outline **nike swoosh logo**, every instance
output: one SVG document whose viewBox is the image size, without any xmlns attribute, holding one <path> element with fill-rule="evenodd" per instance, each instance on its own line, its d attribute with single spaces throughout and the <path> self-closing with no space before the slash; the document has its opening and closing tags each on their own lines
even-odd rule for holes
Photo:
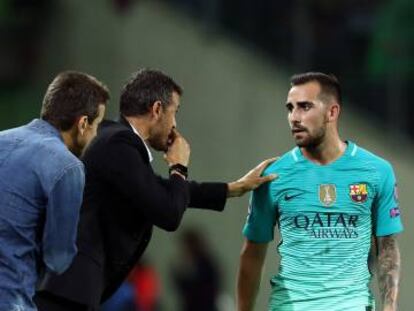
<svg viewBox="0 0 414 311">
<path fill-rule="evenodd" d="M 285 194 L 284 199 L 286 201 L 290 201 L 290 200 L 303 194 L 304 193 L 299 193 L 291 195 Z"/>
</svg>

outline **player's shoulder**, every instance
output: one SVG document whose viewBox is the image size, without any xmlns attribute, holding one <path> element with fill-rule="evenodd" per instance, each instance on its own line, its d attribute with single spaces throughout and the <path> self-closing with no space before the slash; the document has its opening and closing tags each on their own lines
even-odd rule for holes
<svg viewBox="0 0 414 311">
<path fill-rule="evenodd" d="M 293 166 L 294 166 L 297 161 L 296 151 L 297 152 L 298 152 L 298 148 L 296 147 L 291 150 L 285 153 L 278 157 L 278 159 L 266 168 L 264 172 L 264 175 L 268 175 L 270 174 L 277 173 L 283 170 L 289 169 Z"/>
<path fill-rule="evenodd" d="M 49 131 L 47 132 L 36 132 L 26 128 L 23 134 L 27 135 L 22 142 L 22 148 L 29 154 L 31 154 L 33 159 L 38 163 L 43 162 L 50 167 L 54 166 L 57 169 L 75 166 L 82 166 L 81 162 L 68 148 L 60 136 Z"/>
<path fill-rule="evenodd" d="M 354 151 L 353 152 L 355 157 L 359 160 L 370 165 L 381 172 L 386 172 L 392 170 L 392 166 L 390 162 L 384 158 L 366 149 L 356 145 L 357 144 L 353 144 Z"/>
<path fill-rule="evenodd" d="M 121 142 L 131 144 L 135 144 L 141 140 L 136 140 L 136 135 L 131 128 L 126 125 L 116 121 L 108 120 L 104 120 L 100 125 L 98 129 L 98 133 L 97 135 L 89 147 L 95 149 L 101 147 L 106 148 L 108 144 L 118 143 Z"/>
<path fill-rule="evenodd" d="M 122 136 L 126 134 L 130 134 L 132 136 L 133 133 L 131 129 L 126 125 L 116 121 L 110 120 L 106 120 L 102 121 L 100 125 L 99 125 L 97 138 L 100 139 L 106 139 L 111 138 L 115 136 Z"/>
</svg>

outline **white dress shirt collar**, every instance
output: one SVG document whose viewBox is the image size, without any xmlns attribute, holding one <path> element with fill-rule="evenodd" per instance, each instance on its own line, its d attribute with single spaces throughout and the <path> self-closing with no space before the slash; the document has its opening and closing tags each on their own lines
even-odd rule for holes
<svg viewBox="0 0 414 311">
<path fill-rule="evenodd" d="M 148 146 L 145 141 L 141 136 L 135 127 L 130 123 L 129 123 L 132 128 L 134 132 L 142 141 L 143 142 L 148 154 L 149 162 L 152 162 L 153 161 L 153 157 L 151 152 Z"/>
</svg>

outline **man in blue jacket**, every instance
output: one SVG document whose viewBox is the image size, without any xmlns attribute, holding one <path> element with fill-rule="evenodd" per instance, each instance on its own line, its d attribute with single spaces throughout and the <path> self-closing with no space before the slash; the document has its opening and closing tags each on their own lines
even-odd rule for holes
<svg viewBox="0 0 414 311">
<path fill-rule="evenodd" d="M 32 300 L 38 275 L 44 269 L 59 273 L 67 269 L 77 251 L 75 242 L 78 221 L 84 186 L 84 166 L 77 158 L 91 139 L 96 135 L 97 126 L 103 118 L 106 103 L 109 98 L 109 92 L 103 84 L 87 74 L 76 72 L 63 72 L 56 77 L 48 87 L 44 98 L 40 119 L 36 119 L 26 125 L 0 132 L 0 310 L 32 311 L 37 310 Z"/>
</svg>

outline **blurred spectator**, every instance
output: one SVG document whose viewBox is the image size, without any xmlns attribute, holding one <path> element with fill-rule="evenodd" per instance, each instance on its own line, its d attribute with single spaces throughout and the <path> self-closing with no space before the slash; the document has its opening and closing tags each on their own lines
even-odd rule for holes
<svg viewBox="0 0 414 311">
<path fill-rule="evenodd" d="M 215 261 L 207 246 L 206 240 L 200 231 L 193 229 L 187 229 L 181 236 L 180 245 L 181 249 L 180 254 L 183 256 L 173 269 L 172 277 L 181 301 L 181 308 L 178 310 L 187 311 L 218 311 L 217 302 L 219 293 L 220 283 L 219 271 Z"/>
<path fill-rule="evenodd" d="M 136 307 L 135 303 L 134 290 L 132 284 L 127 281 L 122 284 L 121 286 L 109 300 L 104 303 L 101 307 L 101 311 L 142 311 Z"/>
<path fill-rule="evenodd" d="M 136 266 L 129 275 L 127 279 L 113 296 L 101 306 L 101 311 L 160 311 L 160 306 L 159 300 L 160 296 L 160 284 L 158 275 L 155 269 L 147 260 L 143 259 Z"/>
<path fill-rule="evenodd" d="M 131 273 L 129 277 L 129 280 L 133 286 L 134 290 L 134 297 L 137 310 L 142 311 L 156 311 L 160 310 L 160 283 L 158 275 L 156 270 L 146 259 L 142 259 L 137 265 Z"/>
</svg>

